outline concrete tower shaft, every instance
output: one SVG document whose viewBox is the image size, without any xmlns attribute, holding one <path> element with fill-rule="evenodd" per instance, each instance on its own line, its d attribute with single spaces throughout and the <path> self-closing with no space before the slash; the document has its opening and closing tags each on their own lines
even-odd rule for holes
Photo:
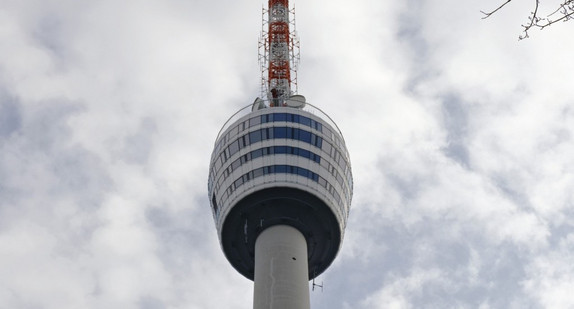
<svg viewBox="0 0 574 309">
<path fill-rule="evenodd" d="M 308 308 L 310 303 L 308 287 L 307 262 L 307 251 L 305 238 L 297 229 L 284 225 L 278 225 L 268 228 L 259 235 L 256 242 L 255 259 L 254 309 L 291 309 Z"/>
</svg>

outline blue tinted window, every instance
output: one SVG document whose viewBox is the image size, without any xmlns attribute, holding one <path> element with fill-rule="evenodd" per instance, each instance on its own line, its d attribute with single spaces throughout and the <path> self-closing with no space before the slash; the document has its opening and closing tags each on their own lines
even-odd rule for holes
<svg viewBox="0 0 574 309">
<path fill-rule="evenodd" d="M 249 125 L 250 127 L 253 126 L 260 124 L 261 121 L 261 117 L 256 117 L 249 119 Z"/>
<path fill-rule="evenodd" d="M 239 160 L 235 160 L 231 165 L 231 170 L 235 170 L 237 168 L 241 165 L 241 160 L 237 159 Z"/>
<path fill-rule="evenodd" d="M 237 139 L 228 146 L 223 153 L 223 162 L 228 161 L 226 160 L 241 149 L 254 143 L 269 139 L 278 138 L 286 138 L 299 140 L 321 148 L 322 142 L 321 138 L 307 131 L 295 128 L 281 127 L 274 127 L 272 128 L 267 128 L 254 131 Z"/>
<path fill-rule="evenodd" d="M 297 114 L 285 113 L 273 113 L 271 114 L 267 114 L 251 118 L 247 121 L 238 125 L 234 130 L 231 135 L 234 135 L 241 131 L 246 127 L 250 127 L 261 124 L 271 122 L 292 122 L 299 123 L 317 130 L 322 132 L 322 125 L 316 121 L 308 117 L 302 116 Z"/>
<path fill-rule="evenodd" d="M 213 152 L 218 152 L 222 145 L 226 143 L 232 136 L 236 135 L 247 127 L 251 127 L 262 123 L 266 123 L 275 121 L 296 122 L 325 133 L 325 134 L 329 135 L 330 131 L 326 129 L 328 131 L 323 131 L 322 124 L 308 117 L 287 113 L 274 113 L 270 114 L 266 114 L 254 117 L 241 123 L 231 128 L 229 132 L 220 139 L 216 147 L 217 151 Z M 274 138 L 274 131 L 272 128 L 260 129 L 261 137 L 257 136 L 249 135 L 244 138 L 246 139 L 240 139 L 242 143 L 238 144 L 240 148 L 259 141 Z M 281 136 L 275 138 L 294 138 L 299 139 L 299 132 L 294 130 L 290 132 L 284 131 L 281 132 Z M 231 151 L 231 155 L 235 153 L 235 149 L 230 148 L 235 146 L 229 145 L 227 150 Z M 310 143 L 321 148 L 321 141 Z M 303 141 L 307 141 L 306 136 Z M 228 158 L 230 154 L 228 151 Z"/>
<path fill-rule="evenodd" d="M 287 138 L 296 139 L 310 144 L 320 148 L 322 147 L 322 138 L 316 135 L 304 130 L 296 128 L 280 127 L 273 127 L 271 128 L 266 128 L 254 131 L 240 137 L 230 144 L 221 154 L 216 166 L 217 171 L 221 167 L 236 153 L 243 148 L 259 141 L 270 139 L 274 137 L 279 138 Z M 284 146 L 275 146 L 258 149 L 244 155 L 241 159 L 241 164 L 258 157 L 276 153 L 290 154 L 308 158 L 320 164 L 321 157 L 311 152 L 296 147 Z M 324 150 L 331 149 L 330 144 L 326 142 Z M 343 165 L 345 160 L 341 160 Z"/>
<path fill-rule="evenodd" d="M 325 188 L 327 188 L 328 183 L 327 182 L 323 177 L 319 177 L 318 182 L 319 184 Z"/>
<path fill-rule="evenodd" d="M 256 178 L 262 176 L 264 174 L 264 170 L 263 168 L 260 168 L 253 170 L 253 178 Z"/>
<path fill-rule="evenodd" d="M 333 196 L 339 205 L 344 206 L 342 203 L 343 199 L 341 197 L 332 185 L 328 183 L 325 179 L 316 174 L 312 172 L 308 171 L 308 173 L 302 172 L 307 176 L 302 176 L 312 180 L 319 183 L 321 186 L 326 188 Z M 244 183 L 251 179 L 257 178 L 262 174 L 271 174 L 276 172 L 275 169 L 276 166 L 267 166 L 255 170 L 249 173 L 242 176 L 243 183 L 237 182 L 238 186 L 240 186 Z M 235 183 L 234 183 L 230 186 L 229 186 L 222 197 L 224 200 L 232 193 L 236 190 Z M 288 173 L 297 174 L 298 172 L 298 167 L 290 166 L 285 166 Z M 344 193 L 347 200 L 349 197 L 348 189 L 344 187 L 345 192 Z M 218 190 L 219 186 L 216 186 L 216 190 Z M 348 213 L 349 209 L 346 210 Z"/>
<path fill-rule="evenodd" d="M 243 156 L 240 158 L 241 162 L 241 164 L 243 164 L 250 160 L 251 156 L 250 154 L 250 153 Z"/>
<path fill-rule="evenodd" d="M 299 137 L 298 139 L 302 141 L 307 143 L 311 143 L 311 138 L 312 134 L 309 132 L 303 130 L 299 130 Z"/>
<path fill-rule="evenodd" d="M 262 139 L 264 140 L 269 139 L 274 139 L 273 130 L 269 128 L 267 128 L 262 131 Z"/>
<path fill-rule="evenodd" d="M 258 130 L 249 133 L 249 138 L 250 144 L 258 142 L 262 140 L 262 130 Z"/>
<path fill-rule="evenodd" d="M 277 146 L 273 147 L 274 149 L 274 153 L 281 154 L 289 153 L 288 152 L 288 148 L 292 148 L 291 147 L 285 146 Z"/>
<path fill-rule="evenodd" d="M 273 131 L 274 134 L 274 138 L 287 138 L 287 128 L 283 127 L 275 127 Z"/>
<path fill-rule="evenodd" d="M 303 157 L 305 157 L 311 159 L 311 152 L 307 150 L 301 149 L 299 149 L 299 153 L 298 154 Z"/>
<path fill-rule="evenodd" d="M 259 157 L 263 155 L 263 149 L 258 149 L 251 152 L 251 158 L 254 159 Z"/>
<path fill-rule="evenodd" d="M 237 152 L 238 150 L 239 152 L 239 140 L 237 140 L 230 144 L 229 149 L 230 156 L 231 156 Z"/>
<path fill-rule="evenodd" d="M 311 119 L 307 117 L 301 116 L 299 122 L 304 125 L 311 127 Z"/>
<path fill-rule="evenodd" d="M 342 169 L 345 170 L 347 169 L 347 164 L 346 160 L 341 160 L 340 164 L 341 164 Z"/>
<path fill-rule="evenodd" d="M 299 167 L 287 165 L 273 165 L 271 166 L 267 166 L 256 169 L 239 177 L 227 190 L 228 194 L 231 194 L 233 191 L 246 182 L 263 175 L 277 173 L 286 173 L 299 175 L 310 179 L 318 183 L 322 186 L 326 188 L 330 191 L 334 191 L 334 187 L 330 184 L 323 178 L 317 174 L 310 171 L 306 169 Z M 340 197 L 337 193 L 333 193 L 336 194 L 335 198 L 340 202 Z"/>
<path fill-rule="evenodd" d="M 213 194 L 212 199 L 212 203 L 214 210 L 215 213 L 217 213 L 218 209 L 218 205 L 217 203 L 215 194 Z"/>
<path fill-rule="evenodd" d="M 283 113 L 274 113 L 273 116 L 273 120 L 274 122 L 283 121 L 287 121 L 287 114 Z"/>
</svg>

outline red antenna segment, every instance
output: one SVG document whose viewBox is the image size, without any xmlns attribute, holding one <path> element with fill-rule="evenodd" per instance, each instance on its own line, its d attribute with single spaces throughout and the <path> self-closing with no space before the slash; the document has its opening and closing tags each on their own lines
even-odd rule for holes
<svg viewBox="0 0 574 309">
<path fill-rule="evenodd" d="M 270 106 L 282 106 L 287 99 L 294 93 L 291 88 L 292 83 L 296 91 L 296 68 L 299 58 L 298 48 L 299 44 L 295 31 L 290 31 L 290 24 L 294 28 L 294 10 L 289 10 L 288 0 L 269 0 L 267 12 L 263 11 L 264 28 L 265 28 L 265 13 L 268 13 L 267 21 L 268 25 L 268 31 L 264 29 L 260 42 L 260 63 L 262 67 L 262 89 L 270 102 Z M 293 21 L 289 21 L 292 14 Z"/>
</svg>

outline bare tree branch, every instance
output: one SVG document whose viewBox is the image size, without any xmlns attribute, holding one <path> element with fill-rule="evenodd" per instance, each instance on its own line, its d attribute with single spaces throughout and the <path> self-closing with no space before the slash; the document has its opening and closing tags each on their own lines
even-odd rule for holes
<svg viewBox="0 0 574 309">
<path fill-rule="evenodd" d="M 486 16 L 481 17 L 483 18 L 481 19 L 485 19 L 489 17 L 501 9 L 505 6 L 510 2 L 513 0 L 507 0 L 507 1 L 494 10 L 489 12 L 480 11 Z"/>
<path fill-rule="evenodd" d="M 521 40 L 529 37 L 528 31 L 534 26 L 538 24 L 540 22 L 541 18 L 538 17 L 539 2 L 541 2 L 539 0 L 535 0 L 535 9 L 533 13 L 532 11 L 529 17 L 530 23 L 527 25 L 522 25 L 524 34 L 520 36 L 519 35 L 519 40 Z"/>
<path fill-rule="evenodd" d="M 559 6 L 556 10 L 548 15 L 548 17 L 550 17 L 559 12 L 562 10 L 564 10 L 568 5 L 572 5 L 572 3 L 574 0 L 569 0 Z"/>
<path fill-rule="evenodd" d="M 558 22 L 565 22 L 574 19 L 574 0 L 561 0 L 563 1 L 558 8 L 545 17 L 541 17 L 540 9 L 541 7 L 540 0 L 534 0 L 535 2 L 534 10 L 528 15 L 528 22 L 522 25 L 523 33 L 519 36 L 519 40 L 525 39 L 529 37 L 529 31 L 534 28 L 541 30 Z M 486 19 L 499 11 L 513 0 L 507 0 L 495 9 L 491 11 L 480 11 L 484 15 L 481 19 Z M 546 4 L 548 1 L 544 0 Z"/>
</svg>

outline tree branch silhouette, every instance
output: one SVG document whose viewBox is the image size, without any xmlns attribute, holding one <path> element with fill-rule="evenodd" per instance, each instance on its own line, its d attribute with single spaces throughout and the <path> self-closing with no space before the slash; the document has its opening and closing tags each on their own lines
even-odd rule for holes
<svg viewBox="0 0 574 309">
<path fill-rule="evenodd" d="M 535 0 L 534 10 L 529 14 L 527 22 L 521 25 L 523 29 L 522 34 L 519 35 L 519 40 L 529 38 L 529 31 L 533 29 L 537 29 L 541 30 L 554 24 L 560 22 L 565 22 L 574 19 L 574 0 L 562 0 L 563 2 L 552 12 L 545 16 L 540 13 L 540 4 L 541 0 Z M 480 11 L 484 15 L 481 19 L 486 19 L 497 13 L 499 11 L 507 6 L 512 0 L 507 0 L 492 11 Z"/>
</svg>

